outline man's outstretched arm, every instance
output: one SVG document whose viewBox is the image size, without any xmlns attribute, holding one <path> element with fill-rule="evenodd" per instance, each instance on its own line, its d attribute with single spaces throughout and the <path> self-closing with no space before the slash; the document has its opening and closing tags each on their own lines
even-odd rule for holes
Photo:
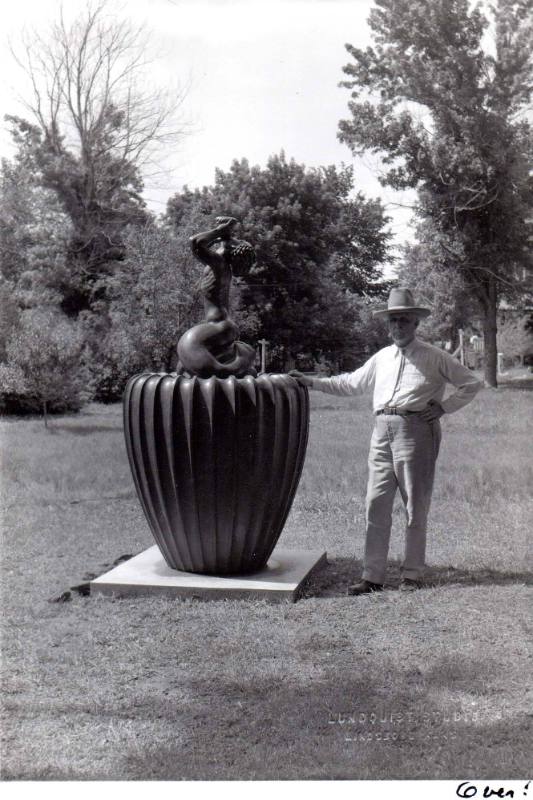
<svg viewBox="0 0 533 800">
<path fill-rule="evenodd" d="M 372 356 L 363 366 L 352 372 L 326 378 L 311 378 L 296 370 L 292 370 L 288 373 L 297 380 L 303 386 L 307 386 L 308 388 L 330 394 L 344 396 L 361 394 L 368 390 L 374 384 L 375 376 L 375 356 Z"/>
</svg>

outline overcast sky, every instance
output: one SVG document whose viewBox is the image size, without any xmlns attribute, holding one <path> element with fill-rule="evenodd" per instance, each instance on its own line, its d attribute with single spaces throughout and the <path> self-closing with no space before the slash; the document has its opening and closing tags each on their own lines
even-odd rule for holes
<svg viewBox="0 0 533 800">
<path fill-rule="evenodd" d="M 412 236 L 407 224 L 411 212 L 396 206 L 409 200 L 381 187 L 377 180 L 379 164 L 368 158 L 354 162 L 350 150 L 336 139 L 338 120 L 347 116 L 348 91 L 337 86 L 343 78 L 342 67 L 349 59 L 344 47 L 345 42 L 364 47 L 371 42 L 366 21 L 372 2 L 368 0 L 129 0 L 118 5 L 112 0 L 110 6 L 151 32 L 154 60 L 149 76 L 154 85 L 189 85 L 183 112 L 192 129 L 179 148 L 167 152 L 164 167 L 172 172 L 147 180 L 145 196 L 154 211 L 163 211 L 168 197 L 187 183 L 191 187 L 213 183 L 215 167 L 227 170 L 233 159 L 245 157 L 253 164 L 265 165 L 268 156 L 283 149 L 288 157 L 310 166 L 347 163 L 356 165 L 356 187 L 370 197 L 380 196 L 393 220 L 391 227 L 398 243 Z M 43 34 L 50 21 L 58 17 L 60 0 L 18 0 L 3 7 L 2 75 L 7 77 L 0 90 L 1 113 L 21 113 L 15 97 L 22 87 L 19 71 L 8 48 L 8 38 L 16 42 L 22 27 L 37 27 Z M 0 139 L 2 156 L 13 152 L 4 126 Z M 69 18 L 86 3 L 77 0 L 63 3 Z"/>
</svg>

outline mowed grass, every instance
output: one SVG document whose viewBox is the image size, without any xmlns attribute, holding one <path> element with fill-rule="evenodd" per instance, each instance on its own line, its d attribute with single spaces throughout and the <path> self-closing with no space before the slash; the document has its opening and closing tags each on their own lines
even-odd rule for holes
<svg viewBox="0 0 533 800">
<path fill-rule="evenodd" d="M 347 585 L 360 575 L 364 533 L 363 509 L 371 418 L 368 401 L 313 394 L 309 448 L 300 487 L 280 542 L 287 547 L 328 550 L 329 564 L 307 584 L 301 599 L 293 605 L 240 601 L 209 602 L 83 597 L 75 593 L 64 604 L 47 601 L 91 575 L 105 572 L 119 556 L 139 552 L 153 543 L 134 492 L 123 443 L 120 406 L 91 406 L 79 415 L 55 418 L 48 432 L 40 419 L 1 421 L 3 533 L 2 555 L 3 780 L 341 779 L 448 778 L 467 776 L 522 778 L 530 770 L 531 690 L 531 596 L 528 554 L 532 515 L 532 392 L 512 387 L 483 391 L 469 407 L 445 418 L 429 535 L 427 588 L 408 594 L 397 592 L 402 547 L 403 509 L 396 505 L 387 592 L 355 599 L 345 595 Z"/>
</svg>

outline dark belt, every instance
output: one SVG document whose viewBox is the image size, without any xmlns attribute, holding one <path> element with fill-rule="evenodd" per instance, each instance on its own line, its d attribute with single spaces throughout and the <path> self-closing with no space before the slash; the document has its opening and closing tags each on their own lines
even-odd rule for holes
<svg viewBox="0 0 533 800">
<path fill-rule="evenodd" d="M 392 415 L 405 416 L 403 417 L 414 415 L 420 412 L 412 411 L 395 407 L 389 407 L 387 406 L 375 412 L 375 416 L 382 415 Z"/>
</svg>

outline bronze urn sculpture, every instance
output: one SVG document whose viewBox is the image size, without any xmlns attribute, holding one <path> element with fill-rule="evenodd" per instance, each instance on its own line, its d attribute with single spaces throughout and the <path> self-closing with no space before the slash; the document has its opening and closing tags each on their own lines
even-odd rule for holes
<svg viewBox="0 0 533 800">
<path fill-rule="evenodd" d="M 240 275 L 255 262 L 255 253 L 249 244 L 233 238 L 234 218 L 218 217 L 214 228 L 191 238 L 193 253 L 206 265 L 200 287 L 204 297 L 205 321 L 187 331 L 178 342 L 178 374 L 143 373 L 130 379 L 124 394 L 124 427 L 128 456 L 138 496 L 154 537 L 169 568 L 208 575 L 244 575 L 264 568 L 279 538 L 291 507 L 303 466 L 307 444 L 309 409 L 307 390 L 286 374 L 258 374 L 253 366 L 255 349 L 238 340 L 239 330 L 227 313 L 233 271 Z"/>
</svg>

